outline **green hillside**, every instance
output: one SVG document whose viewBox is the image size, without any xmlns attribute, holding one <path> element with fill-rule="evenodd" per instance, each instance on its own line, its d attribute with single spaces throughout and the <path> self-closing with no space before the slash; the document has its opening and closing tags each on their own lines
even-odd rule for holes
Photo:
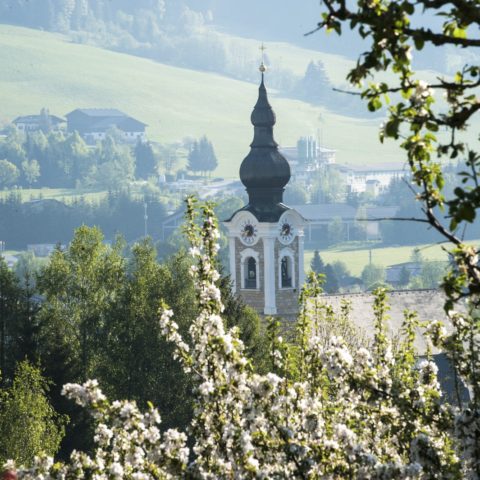
<svg viewBox="0 0 480 480">
<path fill-rule="evenodd" d="M 236 178 L 241 160 L 247 153 L 252 134 L 249 116 L 256 99 L 257 87 L 249 83 L 234 80 L 217 75 L 173 67 L 140 58 L 85 45 L 70 43 L 64 36 L 0 24 L 0 63 L 2 70 L 0 77 L 0 122 L 9 122 L 18 115 L 36 113 L 44 106 L 49 108 L 52 114 L 64 115 L 76 107 L 108 107 L 120 109 L 148 124 L 147 133 L 151 139 L 162 142 L 171 142 L 187 136 L 198 137 L 205 134 L 213 141 L 220 163 L 216 174 Z M 282 145 L 293 145 L 301 135 L 313 134 L 320 128 L 327 145 L 337 150 L 337 162 L 368 163 L 402 160 L 401 154 L 392 142 L 382 146 L 378 142 L 378 120 L 368 121 L 341 116 L 303 102 L 281 98 L 270 92 L 270 98 L 277 115 L 276 139 Z M 276 43 L 272 50 L 279 54 L 284 50 L 284 60 L 291 64 L 296 53 L 296 70 L 301 71 L 301 62 L 308 64 L 310 51 Z M 345 62 L 338 58 L 335 68 Z"/>
</svg>

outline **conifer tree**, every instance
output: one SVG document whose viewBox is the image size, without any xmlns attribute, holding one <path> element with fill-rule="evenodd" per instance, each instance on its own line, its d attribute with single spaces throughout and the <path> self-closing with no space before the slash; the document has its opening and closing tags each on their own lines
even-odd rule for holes
<svg viewBox="0 0 480 480">
<path fill-rule="evenodd" d="M 311 270 L 316 273 L 319 274 L 324 274 L 325 272 L 325 265 L 320 256 L 318 250 L 314 250 L 314 255 L 311 261 Z"/>
<path fill-rule="evenodd" d="M 135 174 L 136 178 L 147 179 L 151 176 L 156 175 L 157 161 L 152 146 L 149 142 L 143 142 L 139 140 L 136 145 L 134 150 L 135 162 Z"/>
<path fill-rule="evenodd" d="M 215 170 L 218 164 L 218 161 L 214 151 L 213 146 L 206 136 L 204 136 L 198 141 L 194 141 L 191 148 L 188 158 L 188 168 L 193 172 L 202 172 L 205 176 L 207 172 L 211 172 Z"/>
</svg>

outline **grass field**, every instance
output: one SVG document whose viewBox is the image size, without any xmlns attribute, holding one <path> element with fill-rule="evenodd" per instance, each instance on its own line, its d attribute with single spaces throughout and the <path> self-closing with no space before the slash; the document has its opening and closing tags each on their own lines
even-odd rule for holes
<svg viewBox="0 0 480 480">
<path fill-rule="evenodd" d="M 51 188 L 33 188 L 31 189 L 0 190 L 0 199 L 3 199 L 12 193 L 20 195 L 22 202 L 24 202 L 41 198 L 50 199 L 54 199 L 67 202 L 72 201 L 76 198 L 82 197 L 87 201 L 95 202 L 100 200 L 107 195 L 107 191 L 96 191 L 81 189 Z"/>
<path fill-rule="evenodd" d="M 443 248 L 449 245 L 427 244 L 424 245 L 395 247 L 381 247 L 377 248 L 373 245 L 371 249 L 365 248 L 354 250 L 348 250 L 346 246 L 340 247 L 335 247 L 325 250 L 320 250 L 320 256 L 325 263 L 331 263 L 335 261 L 341 261 L 346 264 L 352 275 L 356 276 L 360 275 L 364 267 L 369 263 L 370 249 L 372 253 L 372 263 L 384 266 L 401 263 L 409 261 L 414 250 L 418 248 L 424 259 L 436 261 L 448 261 L 447 254 Z M 305 269 L 309 271 L 311 262 L 314 251 L 305 251 Z M 480 241 L 468 242 L 478 244 Z"/>
<path fill-rule="evenodd" d="M 19 115 L 37 113 L 43 107 L 48 107 L 53 114 L 62 116 L 77 107 L 107 107 L 118 108 L 148 124 L 147 133 L 151 139 L 162 142 L 172 142 L 188 136 L 198 137 L 205 134 L 213 141 L 220 163 L 216 174 L 228 177 L 237 177 L 240 163 L 248 151 L 253 132 L 249 119 L 258 92 L 255 85 L 214 74 L 173 67 L 140 58 L 85 45 L 73 44 L 61 35 L 6 25 L 0 25 L 0 64 L 3 68 L 0 78 L 1 122 L 9 122 Z M 270 92 L 271 102 L 277 114 L 276 139 L 282 145 L 293 145 L 300 136 L 314 134 L 320 129 L 325 143 L 337 150 L 337 161 L 362 164 L 403 159 L 398 149 L 391 141 L 382 146 L 378 142 L 378 120 L 369 121 L 342 116 L 300 101 L 282 98 Z M 284 44 L 273 44 L 268 55 L 278 57 L 280 64 L 291 64 L 294 71 L 301 72 L 318 53 Z M 329 72 L 344 72 L 350 63 L 340 57 L 322 54 Z M 251 47 L 259 43 L 251 39 Z"/>
</svg>

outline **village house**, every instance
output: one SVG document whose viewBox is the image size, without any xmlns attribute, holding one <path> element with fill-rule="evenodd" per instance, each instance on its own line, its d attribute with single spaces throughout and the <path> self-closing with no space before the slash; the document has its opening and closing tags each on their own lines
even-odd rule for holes
<svg viewBox="0 0 480 480">
<path fill-rule="evenodd" d="M 12 124 L 13 123 L 18 131 L 22 133 L 30 133 L 42 130 L 53 130 L 57 131 L 63 128 L 66 122 L 64 119 L 47 113 L 46 115 L 30 115 L 20 116 L 13 120 Z"/>
<path fill-rule="evenodd" d="M 402 178 L 408 175 L 409 170 L 405 163 L 399 162 L 384 162 L 366 165 L 342 164 L 330 165 L 334 169 L 340 172 L 345 179 L 348 193 L 369 193 L 375 197 L 387 190 L 392 180 Z"/>
<path fill-rule="evenodd" d="M 76 109 L 66 115 L 68 132 L 72 132 L 77 131 L 84 139 L 89 144 L 94 144 L 98 141 L 104 139 L 108 131 L 115 128 L 121 132 L 124 140 L 129 143 L 135 143 L 139 140 L 145 140 L 145 134 L 146 124 L 116 109 L 87 108 Z"/>
</svg>

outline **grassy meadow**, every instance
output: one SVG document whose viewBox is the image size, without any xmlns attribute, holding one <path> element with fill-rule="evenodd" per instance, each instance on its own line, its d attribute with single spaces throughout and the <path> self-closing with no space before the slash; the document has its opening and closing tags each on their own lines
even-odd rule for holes
<svg viewBox="0 0 480 480">
<path fill-rule="evenodd" d="M 147 133 L 152 140 L 163 142 L 174 142 L 187 136 L 198 137 L 205 134 L 213 141 L 220 164 L 215 174 L 232 178 L 237 176 L 240 163 L 247 152 L 252 138 L 252 127 L 249 119 L 257 94 L 257 85 L 214 74 L 173 67 L 137 57 L 105 50 L 91 46 L 72 43 L 62 35 L 0 24 L 0 64 L 5 66 L 0 77 L 0 97 L 2 105 L 0 123 L 7 123 L 19 115 L 38 113 L 42 107 L 48 107 L 51 113 L 61 116 L 78 107 L 107 107 L 118 108 L 148 124 Z M 293 145 L 300 136 L 315 134 L 320 128 L 322 137 L 327 145 L 337 150 L 337 161 L 361 164 L 401 160 L 402 156 L 398 148 L 391 141 L 382 146 L 378 142 L 378 120 L 357 119 L 335 114 L 323 108 L 281 97 L 270 91 L 270 100 L 277 114 L 276 139 L 282 145 Z M 283 44 L 273 44 L 269 52 L 272 59 L 277 55 L 280 65 L 291 65 L 296 72 L 304 71 L 310 59 L 318 57 L 319 53 Z M 345 71 L 350 62 L 338 57 L 322 54 L 329 72 Z M 253 48 L 258 42 L 251 40 L 246 43 Z M 276 74 L 272 67 L 271 76 Z"/>
<path fill-rule="evenodd" d="M 41 188 L 21 189 L 4 190 L 0 190 L 0 199 L 3 199 L 12 193 L 20 195 L 21 201 L 24 202 L 44 198 L 53 199 L 66 202 L 67 203 L 71 202 L 80 197 L 87 201 L 96 202 L 106 197 L 108 192 L 105 190 L 98 191 L 94 190 L 80 189 L 56 188 L 50 188 L 45 187 Z"/>
</svg>

